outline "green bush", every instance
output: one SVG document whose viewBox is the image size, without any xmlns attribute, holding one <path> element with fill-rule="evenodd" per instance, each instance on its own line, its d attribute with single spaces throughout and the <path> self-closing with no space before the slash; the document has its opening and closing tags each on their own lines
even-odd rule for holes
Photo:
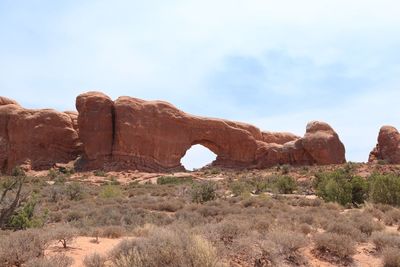
<svg viewBox="0 0 400 267">
<path fill-rule="evenodd" d="M 99 195 L 100 197 L 105 198 L 113 198 L 121 196 L 122 194 L 120 187 L 116 185 L 107 185 L 103 186 Z"/>
<path fill-rule="evenodd" d="M 366 199 L 368 195 L 368 182 L 362 178 L 357 176 L 352 175 L 351 173 L 342 169 L 340 169 L 335 171 L 327 173 L 322 173 L 316 174 L 316 177 L 313 182 L 313 185 L 317 195 L 326 201 L 331 202 L 336 202 L 340 204 L 345 205 L 350 203 L 357 204 L 362 204 Z"/>
<path fill-rule="evenodd" d="M 216 185 L 214 182 L 208 181 L 206 182 L 205 182 L 193 184 L 191 192 L 192 201 L 198 203 L 202 203 L 213 200 L 216 198 Z"/>
<path fill-rule="evenodd" d="M 191 183 L 193 180 L 194 179 L 190 176 L 181 177 L 171 176 L 162 176 L 157 179 L 157 184 L 161 185 L 172 184 L 178 184 Z"/>
<path fill-rule="evenodd" d="M 66 194 L 67 194 L 70 200 L 79 200 L 83 198 L 83 191 L 82 187 L 79 183 L 75 182 L 74 182 L 67 184 L 65 191 L 66 189 Z"/>
<path fill-rule="evenodd" d="M 378 174 L 373 174 L 369 179 L 370 187 L 370 191 L 369 193 L 371 201 L 375 203 L 387 204 L 400 206 L 400 177 L 393 174 L 382 175 Z"/>
<path fill-rule="evenodd" d="M 235 196 L 239 196 L 245 193 L 247 193 L 251 192 L 251 187 L 248 183 L 241 181 L 235 181 L 229 185 L 230 190 L 231 190 L 233 195 Z"/>
<path fill-rule="evenodd" d="M 14 167 L 11 172 L 11 175 L 14 177 L 25 177 L 26 175 L 24 170 L 19 166 L 15 167 Z"/>
<path fill-rule="evenodd" d="M 24 205 L 20 210 L 16 212 L 16 214 L 12 216 L 10 220 L 9 225 L 12 229 L 18 230 L 30 228 L 30 227 L 34 226 L 34 219 L 33 221 L 34 210 L 37 202 L 35 198 L 33 198 Z"/>
<path fill-rule="evenodd" d="M 274 184 L 275 189 L 276 188 L 279 193 L 284 194 L 291 194 L 297 189 L 297 185 L 295 179 L 290 176 L 278 176 Z"/>
</svg>

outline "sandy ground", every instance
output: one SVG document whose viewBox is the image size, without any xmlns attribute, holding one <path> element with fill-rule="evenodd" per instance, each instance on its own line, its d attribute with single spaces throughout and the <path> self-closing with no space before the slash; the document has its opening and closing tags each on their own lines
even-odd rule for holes
<svg viewBox="0 0 400 267">
<path fill-rule="evenodd" d="M 71 267 L 80 267 L 84 266 L 83 261 L 86 256 L 95 253 L 97 253 L 103 256 L 107 256 L 107 253 L 113 249 L 116 245 L 125 238 L 113 239 L 103 238 L 99 238 L 99 243 L 91 242 L 95 239 L 92 237 L 86 237 L 80 236 L 74 240 L 71 244 L 69 248 L 65 249 L 62 247 L 60 243 L 55 243 L 51 246 L 48 249 L 45 253 L 46 256 L 50 257 L 61 253 L 73 259 L 74 263 Z"/>
</svg>

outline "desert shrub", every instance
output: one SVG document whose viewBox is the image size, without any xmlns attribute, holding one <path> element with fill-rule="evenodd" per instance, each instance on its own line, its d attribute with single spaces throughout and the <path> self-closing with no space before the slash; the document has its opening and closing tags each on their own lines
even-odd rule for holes
<svg viewBox="0 0 400 267">
<path fill-rule="evenodd" d="M 180 185 L 178 184 L 192 183 L 193 181 L 193 177 L 189 176 L 182 177 L 170 176 L 162 176 L 158 178 L 157 179 L 157 184 L 162 185 L 171 184 Z"/>
<path fill-rule="evenodd" d="M 299 233 L 291 231 L 285 230 L 279 230 L 277 229 L 266 235 L 266 239 L 264 239 L 259 241 L 258 243 L 261 253 L 255 260 L 254 266 L 282 266 L 283 262 L 289 263 L 290 266 L 308 266 L 303 256 L 299 253 L 299 249 L 306 246 L 307 242 L 305 241 L 307 240 L 305 236 Z"/>
<path fill-rule="evenodd" d="M 365 213 L 357 213 L 359 212 L 352 214 L 349 219 L 352 225 L 358 229 L 364 234 L 368 236 L 369 236 L 373 233 L 371 232 L 379 231 L 383 229 L 383 227 L 380 223 L 375 221 L 373 217 L 369 214 Z"/>
<path fill-rule="evenodd" d="M 106 259 L 100 255 L 96 253 L 88 255 L 84 258 L 84 260 L 83 262 L 85 267 L 103 267 L 107 266 L 105 264 Z"/>
<path fill-rule="evenodd" d="M 59 176 L 60 174 L 61 173 L 57 170 L 52 168 L 52 169 L 49 170 L 47 176 L 49 179 L 53 180 Z"/>
<path fill-rule="evenodd" d="M 396 175 L 392 174 L 383 175 L 379 174 L 374 174 L 369 178 L 370 184 L 370 199 L 375 203 L 379 203 L 400 206 L 400 177 Z"/>
<path fill-rule="evenodd" d="M 208 181 L 206 182 L 199 183 L 193 184 L 193 185 L 191 189 L 191 195 L 192 201 L 198 203 L 202 203 L 216 199 L 217 195 L 216 194 L 216 189 L 217 187 L 215 182 Z"/>
<path fill-rule="evenodd" d="M 340 169 L 335 171 L 327 173 L 321 173 L 317 174 L 313 182 L 314 187 L 318 196 L 329 202 L 336 202 L 342 205 L 345 205 L 350 203 L 357 204 L 362 204 L 366 199 L 368 195 L 368 182 L 361 177 L 355 176 L 344 170 Z"/>
<path fill-rule="evenodd" d="M 379 232 L 375 232 L 371 234 L 371 239 L 375 246 L 378 251 L 382 251 L 385 248 L 389 247 L 396 248 L 400 248 L 400 235 L 399 235 L 395 233 Z"/>
<path fill-rule="evenodd" d="M 156 209 L 160 211 L 172 212 L 176 212 L 177 211 L 183 207 L 182 203 L 181 203 L 177 201 L 171 200 L 166 200 L 161 202 L 157 205 Z"/>
<path fill-rule="evenodd" d="M 68 248 L 69 244 L 76 238 L 78 234 L 77 230 L 67 225 L 61 225 L 51 231 L 51 234 L 54 239 L 58 241 L 62 245 L 64 249 Z"/>
<path fill-rule="evenodd" d="M 45 250 L 49 244 L 50 240 L 50 236 L 45 233 L 38 230 L 26 230 L 14 232 L 7 236 L 0 237 L 0 266 L 21 266 L 29 261 L 43 256 Z"/>
<path fill-rule="evenodd" d="M 207 226 L 208 230 L 210 230 L 211 239 L 218 239 L 215 241 L 222 241 L 225 245 L 230 244 L 234 241 L 233 240 L 245 235 L 249 232 L 249 226 L 246 222 L 235 220 L 225 220 L 215 225 L 209 226 Z"/>
<path fill-rule="evenodd" d="M 111 253 L 111 260 L 115 267 L 124 267 L 171 266 L 202 266 L 207 267 L 216 266 L 217 262 L 216 252 L 212 245 L 199 236 L 195 235 L 183 230 L 163 229 L 157 228 L 147 237 L 126 241 L 122 241 Z"/>
<path fill-rule="evenodd" d="M 387 225 L 392 225 L 400 222 L 400 210 L 394 208 L 384 213 L 383 218 L 384 223 Z"/>
<path fill-rule="evenodd" d="M 34 227 L 38 227 L 43 225 L 43 221 L 42 218 L 38 217 L 34 217 L 34 213 L 37 202 L 37 199 L 35 195 L 34 195 L 18 210 L 16 212 L 10 219 L 11 220 L 7 223 L 9 227 L 15 230 L 20 230 Z"/>
<path fill-rule="evenodd" d="M 290 176 L 278 176 L 274 184 L 274 186 L 280 194 L 291 194 L 297 189 L 297 185 L 295 180 Z"/>
<path fill-rule="evenodd" d="M 247 193 L 251 191 L 251 188 L 249 184 L 242 181 L 233 181 L 229 186 L 229 188 L 234 196 L 239 196 L 245 193 Z"/>
<path fill-rule="evenodd" d="M 65 189 L 65 193 L 66 193 L 70 200 L 79 200 L 83 198 L 83 190 L 82 185 L 76 182 L 72 182 L 67 185 Z"/>
<path fill-rule="evenodd" d="M 313 228 L 308 224 L 302 223 L 304 224 L 300 224 L 299 226 L 299 230 L 305 235 L 307 235 L 311 233 L 312 231 L 313 233 Z"/>
<path fill-rule="evenodd" d="M 102 229 L 101 234 L 102 237 L 111 238 L 115 239 L 118 238 L 122 237 L 125 233 L 125 229 L 121 226 L 107 226 Z"/>
<path fill-rule="evenodd" d="M 9 226 L 9 222 L 11 218 L 15 215 L 24 204 L 29 195 L 23 195 L 23 188 L 26 178 L 24 175 L 24 173 L 20 174 L 16 171 L 15 175 L 21 175 L 16 177 L 5 177 L 0 180 L 0 228 L 2 229 Z"/>
<path fill-rule="evenodd" d="M 383 261 L 384 267 L 400 267 L 400 249 L 398 248 L 385 248 L 383 252 Z"/>
<path fill-rule="evenodd" d="M 72 265 L 74 261 L 73 260 L 73 259 L 62 254 L 61 255 L 57 255 L 49 258 L 38 258 L 30 261 L 25 265 L 28 267 L 68 267 Z"/>
<path fill-rule="evenodd" d="M 105 171 L 101 170 L 96 170 L 92 173 L 96 176 L 101 177 L 106 177 L 107 175 L 107 173 Z"/>
<path fill-rule="evenodd" d="M 289 174 L 291 166 L 286 164 L 284 165 L 282 165 L 280 169 L 281 169 L 281 173 L 284 175 L 285 175 Z"/>
<path fill-rule="evenodd" d="M 344 220 L 338 220 L 330 223 L 327 228 L 327 232 L 331 233 L 335 233 L 340 235 L 347 236 L 351 237 L 354 240 L 358 241 L 362 241 L 366 238 L 365 237 L 361 231 L 361 230 L 355 227 L 350 221 Z"/>
<path fill-rule="evenodd" d="M 26 177 L 26 173 L 25 172 L 20 166 L 17 166 L 13 168 L 11 172 L 11 176 L 16 177 Z"/>
<path fill-rule="evenodd" d="M 74 210 L 67 212 L 67 213 L 65 217 L 65 220 L 68 222 L 72 222 L 81 220 L 83 218 L 83 214 L 81 212 L 76 210 Z"/>
<path fill-rule="evenodd" d="M 306 246 L 308 242 L 307 241 L 306 237 L 302 234 L 297 232 L 286 230 L 280 230 L 278 229 L 273 231 L 267 235 L 267 238 L 277 245 L 278 250 L 280 254 L 284 256 L 287 259 L 293 256 L 297 253 L 299 249 Z"/>
<path fill-rule="evenodd" d="M 117 185 L 105 185 L 104 187 L 103 185 L 99 194 L 100 197 L 103 198 L 114 198 L 122 196 L 122 192 L 119 186 Z"/>
<path fill-rule="evenodd" d="M 272 186 L 272 181 L 276 178 L 274 177 L 269 177 L 257 176 L 250 179 L 248 181 L 252 188 L 251 191 L 252 191 L 256 194 L 260 194 L 264 192 L 270 191 Z"/>
<path fill-rule="evenodd" d="M 334 233 L 323 233 L 316 235 L 314 239 L 316 248 L 320 253 L 334 257 L 338 258 L 338 260 L 343 261 L 349 261 L 356 252 L 355 243 L 351 237 Z"/>
</svg>

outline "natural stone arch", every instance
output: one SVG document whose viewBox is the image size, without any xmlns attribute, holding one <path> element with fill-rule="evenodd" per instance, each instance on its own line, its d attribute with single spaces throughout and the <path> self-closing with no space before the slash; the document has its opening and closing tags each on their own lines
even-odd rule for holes
<svg viewBox="0 0 400 267">
<path fill-rule="evenodd" d="M 211 165 L 215 163 L 218 157 L 219 149 L 217 145 L 212 142 L 205 140 L 195 141 L 185 152 L 180 160 L 181 165 L 187 170 L 190 171 L 194 169 L 200 169 L 207 166 Z"/>
</svg>

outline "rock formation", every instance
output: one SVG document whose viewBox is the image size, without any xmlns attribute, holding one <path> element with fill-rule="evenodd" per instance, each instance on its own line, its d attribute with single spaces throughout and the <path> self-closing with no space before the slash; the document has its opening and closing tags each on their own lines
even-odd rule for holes
<svg viewBox="0 0 400 267">
<path fill-rule="evenodd" d="M 114 101 L 104 94 L 97 92 L 88 92 L 77 97 L 76 106 L 79 113 L 71 112 L 62 113 L 51 110 L 28 110 L 21 107 L 14 101 L 6 98 L 0 98 L 0 167 L 2 171 L 8 171 L 16 165 L 28 163 L 35 169 L 49 168 L 56 163 L 64 163 L 81 156 L 77 163 L 77 168 L 84 169 L 132 170 L 153 171 L 171 171 L 184 169 L 180 162 L 187 150 L 194 145 L 201 144 L 217 154 L 217 158 L 212 165 L 230 168 L 262 168 L 282 164 L 302 165 L 307 164 L 339 164 L 345 162 L 345 149 L 335 131 L 327 123 L 315 122 L 308 124 L 305 136 L 301 137 L 288 133 L 262 132 L 256 127 L 248 124 L 218 119 L 207 118 L 190 115 L 165 102 L 159 101 L 149 101 L 128 97 L 121 97 Z"/>
<path fill-rule="evenodd" d="M 75 159 L 80 153 L 80 145 L 78 141 L 78 135 L 73 126 L 72 120 L 67 114 L 48 109 L 38 110 L 30 110 L 22 108 L 14 101 L 3 98 L 0 98 L 0 171 L 5 172 L 10 172 L 12 168 L 18 165 L 24 165 L 34 169 L 48 169 L 58 162 L 68 162 Z"/>
<path fill-rule="evenodd" d="M 391 126 L 383 126 L 380 130 L 378 138 L 378 143 L 369 156 L 369 162 L 374 162 L 379 160 L 383 160 L 390 164 L 400 164 L 400 134 L 396 128 Z"/>
<path fill-rule="evenodd" d="M 86 166 L 104 167 L 118 170 L 137 169 L 145 171 L 165 171 L 182 170 L 181 159 L 192 145 L 200 144 L 208 148 L 218 156 L 212 165 L 230 168 L 262 168 L 282 164 L 300 165 L 305 164 L 339 164 L 345 162 L 345 149 L 338 136 L 328 124 L 319 122 L 313 122 L 308 125 L 306 135 L 302 138 L 289 133 L 280 133 L 262 132 L 256 127 L 247 124 L 217 119 L 198 117 L 185 113 L 168 103 L 160 101 L 148 101 L 127 97 L 120 97 L 114 103 L 105 95 L 93 92 L 77 96 L 77 108 L 79 112 L 79 126 L 86 153 L 84 157 L 90 162 Z M 106 144 L 103 148 L 98 146 L 99 142 Z M 92 135 L 94 129 L 98 129 L 94 138 Z M 85 135 L 92 138 L 88 144 Z"/>
<path fill-rule="evenodd" d="M 114 139 L 114 102 L 107 96 L 98 92 L 87 92 L 89 93 L 82 94 L 77 97 L 76 103 L 76 107 L 79 113 L 78 120 L 79 136 L 84 145 L 84 155 L 82 164 L 83 164 L 88 168 L 103 168 L 105 162 L 108 162 L 112 154 L 112 151 Z"/>
</svg>

